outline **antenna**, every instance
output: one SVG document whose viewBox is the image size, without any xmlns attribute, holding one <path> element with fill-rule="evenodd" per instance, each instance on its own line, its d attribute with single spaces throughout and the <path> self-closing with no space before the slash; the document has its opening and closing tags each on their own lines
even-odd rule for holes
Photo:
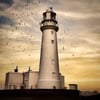
<svg viewBox="0 0 100 100">
<path fill-rule="evenodd" d="M 18 66 L 16 66 L 16 69 L 15 67 L 14 72 L 18 72 Z"/>
</svg>

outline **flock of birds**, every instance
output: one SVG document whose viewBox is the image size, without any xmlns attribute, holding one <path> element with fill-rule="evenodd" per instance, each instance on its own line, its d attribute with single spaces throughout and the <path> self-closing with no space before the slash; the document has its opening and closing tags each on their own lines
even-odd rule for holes
<svg viewBox="0 0 100 100">
<path fill-rule="evenodd" d="M 26 19 L 31 16 L 32 17 L 36 16 L 35 15 L 34 11 L 32 7 L 33 6 L 34 6 L 34 8 L 35 10 L 37 6 L 38 7 L 41 2 L 39 1 L 41 0 L 35 0 L 35 2 L 31 2 L 33 1 L 31 0 L 25 0 L 27 1 L 25 6 L 22 10 L 20 9 L 21 11 L 15 7 L 16 8 L 13 8 L 15 12 L 12 12 L 10 13 L 13 18 L 16 18 L 15 22 L 16 20 L 16 22 L 14 26 L 10 26 L 13 27 L 9 30 L 5 33 L 7 33 L 8 31 L 13 34 L 17 32 L 21 34 L 20 35 L 22 38 L 25 37 L 25 40 L 27 37 L 27 41 L 32 45 L 33 45 L 33 42 L 36 41 L 37 38 L 36 38 L 34 34 L 30 34 L 24 35 L 30 31 L 26 30 L 28 29 L 27 24 L 26 20 L 25 22 L 25 17 Z M 12 50 L 16 50 L 15 51 L 17 50 L 17 52 L 21 52 L 25 53 L 25 52 L 29 51 L 28 47 L 26 45 L 26 49 L 23 44 L 21 44 L 23 41 L 23 39 L 22 40 L 18 37 L 15 37 L 15 41 L 17 42 L 17 45 L 14 45 L 11 47 L 10 43 L 14 40 L 8 36 L 7 35 L 7 34 L 6 35 L 4 39 L 5 39 L 6 43 L 6 46 L 8 46 L 12 48 Z M 61 34 L 63 34 L 68 33 L 70 30 L 68 28 L 67 32 L 65 29 Z M 29 54 L 26 55 L 30 57 L 32 53 L 31 51 L 33 50 L 30 50 L 30 53 L 28 52 Z M 66 48 L 64 45 L 62 48 L 62 51 L 65 51 L 66 49 Z M 12 65 L 13 63 L 13 59 L 9 58 L 9 60 L 11 63 Z M 24 28 L 24 31 L 22 31 L 21 27 Z M 63 39 L 59 39 L 59 42 L 63 41 L 61 40 Z M 73 52 L 72 56 L 75 56 Z M 0 34 L 1 36 L 4 34 Z M 68 66 L 67 63 L 66 66 Z M 33 3 L 33 5 L 31 4 Z M 23 10 L 24 8 L 24 12 Z"/>
</svg>

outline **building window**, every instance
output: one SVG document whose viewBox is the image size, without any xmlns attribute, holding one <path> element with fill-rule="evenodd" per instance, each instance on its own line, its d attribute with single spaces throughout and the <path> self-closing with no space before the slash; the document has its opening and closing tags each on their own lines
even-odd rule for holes
<svg viewBox="0 0 100 100">
<path fill-rule="evenodd" d="M 9 85 L 9 89 L 11 89 L 11 85 Z"/>
<path fill-rule="evenodd" d="M 17 86 L 15 85 L 13 85 L 13 89 L 17 89 Z"/>
<path fill-rule="evenodd" d="M 35 84 L 35 88 L 37 88 L 37 84 Z"/>
<path fill-rule="evenodd" d="M 54 44 L 54 40 L 51 40 L 51 43 Z"/>
<path fill-rule="evenodd" d="M 53 86 L 53 89 L 56 89 L 56 86 Z"/>
<path fill-rule="evenodd" d="M 24 86 L 20 86 L 20 89 L 24 89 Z"/>
</svg>

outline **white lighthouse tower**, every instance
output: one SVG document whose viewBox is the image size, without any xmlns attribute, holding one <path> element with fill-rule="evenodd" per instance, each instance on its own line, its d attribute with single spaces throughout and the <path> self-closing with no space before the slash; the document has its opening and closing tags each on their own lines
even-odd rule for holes
<svg viewBox="0 0 100 100">
<path fill-rule="evenodd" d="M 37 88 L 42 89 L 60 89 L 61 87 L 61 80 L 60 76 L 61 78 L 59 71 L 59 63 L 58 54 L 57 39 L 57 33 L 55 33 L 59 30 L 58 29 L 56 18 L 56 14 L 57 13 L 53 12 L 53 10 L 51 6 L 47 11 L 43 13 L 43 21 L 41 22 L 41 26 L 40 28 L 42 32 L 42 36 L 41 51 L 40 60 L 39 73 L 39 77 L 38 81 Z"/>
</svg>

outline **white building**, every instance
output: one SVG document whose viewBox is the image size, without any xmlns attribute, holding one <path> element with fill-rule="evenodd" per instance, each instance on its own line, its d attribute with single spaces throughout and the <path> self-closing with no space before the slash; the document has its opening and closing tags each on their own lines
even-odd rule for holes
<svg viewBox="0 0 100 100">
<path fill-rule="evenodd" d="M 23 73 L 13 72 L 9 72 L 7 73 L 6 74 L 6 78 L 5 85 L 5 89 L 20 89 L 23 85 Z"/>
<path fill-rule="evenodd" d="M 38 74 L 40 74 L 36 71 L 29 70 L 26 72 L 22 73 L 18 72 L 18 68 L 17 70 L 16 68 L 17 71 L 11 72 L 6 73 L 5 88 L 6 89 L 22 89 L 20 88 L 27 89 L 36 89 L 37 88 Z"/>
<path fill-rule="evenodd" d="M 78 85 L 76 84 L 69 84 L 69 89 L 72 90 L 78 90 Z"/>
<path fill-rule="evenodd" d="M 5 84 L 5 89 L 38 89 L 37 84 L 38 84 L 38 80 L 39 72 L 38 71 L 34 71 L 30 70 L 30 67 L 28 71 L 23 73 L 19 72 L 18 71 L 18 67 L 13 71 L 15 72 L 10 72 L 6 73 Z M 60 88 L 63 89 L 64 87 L 64 75 L 63 77 L 60 73 Z"/>
<path fill-rule="evenodd" d="M 36 71 L 27 71 L 29 72 L 25 72 L 23 75 L 24 85 L 25 89 L 36 89 L 37 87 L 38 75 L 40 74 Z"/>
<path fill-rule="evenodd" d="M 56 19 L 56 14 L 53 10 L 51 6 L 47 11 L 43 13 L 43 20 L 42 20 L 40 28 L 42 32 L 42 37 L 41 48 L 40 61 L 39 72 L 32 71 L 30 70 L 24 73 L 20 73 L 18 72 L 18 68 L 15 69 L 15 72 L 8 72 L 6 75 L 6 80 L 5 84 L 6 89 L 19 89 L 21 88 L 28 89 L 32 88 L 37 89 L 63 89 L 64 87 L 64 76 L 62 76 L 59 70 L 59 60 L 58 53 L 57 36 L 57 32 L 59 28 L 57 24 L 58 24 L 57 20 Z"/>
</svg>

